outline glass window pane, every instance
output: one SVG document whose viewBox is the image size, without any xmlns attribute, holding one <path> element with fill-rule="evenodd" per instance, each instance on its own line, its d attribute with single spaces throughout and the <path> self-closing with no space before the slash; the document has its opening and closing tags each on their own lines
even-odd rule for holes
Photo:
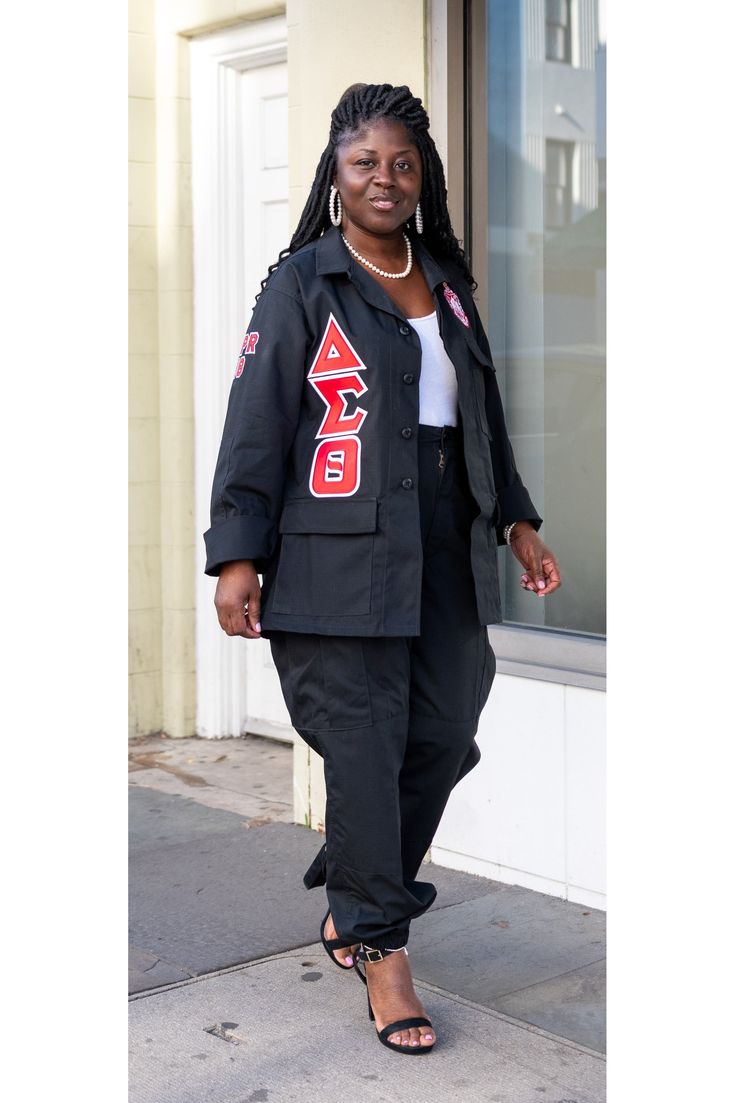
<svg viewBox="0 0 735 1103">
<path fill-rule="evenodd" d="M 560 144 L 552 141 L 547 141 L 546 146 L 546 181 L 549 186 L 552 186 L 560 181 L 560 153 L 561 149 Z"/>
<path fill-rule="evenodd" d="M 563 36 L 557 26 L 547 26 L 546 31 L 546 55 L 549 60 L 563 61 L 563 50 L 564 46 L 563 41 Z"/>
<path fill-rule="evenodd" d="M 564 25 L 566 18 L 566 11 L 569 0 L 546 0 L 546 23 L 553 24 Z"/>
<path fill-rule="evenodd" d="M 544 521 L 540 534 L 559 558 L 564 586 L 546 601 L 520 589 L 520 565 L 510 553 L 502 555 L 504 613 L 507 621 L 599 634 L 605 633 L 605 127 L 605 42 L 599 37 L 599 0 L 579 0 L 575 66 L 561 68 L 543 56 L 545 38 L 544 18 L 565 19 L 567 4 L 535 5 L 519 0 L 486 0 L 488 156 L 488 257 L 474 257 L 474 268 L 485 261 L 490 339 L 519 470 Z"/>
</svg>

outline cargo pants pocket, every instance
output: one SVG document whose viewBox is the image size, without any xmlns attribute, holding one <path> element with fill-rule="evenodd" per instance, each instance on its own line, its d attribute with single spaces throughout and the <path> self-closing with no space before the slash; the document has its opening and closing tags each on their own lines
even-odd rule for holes
<svg viewBox="0 0 735 1103">
<path fill-rule="evenodd" d="M 273 631 L 270 641 L 274 664 L 278 673 L 285 702 L 294 728 L 301 733 L 325 733 L 367 726 L 372 723 L 372 708 L 362 639 L 358 637 L 345 637 Z M 312 746 L 312 741 L 308 734 L 303 737 Z M 315 748 L 321 753 L 317 739 Z"/>
</svg>

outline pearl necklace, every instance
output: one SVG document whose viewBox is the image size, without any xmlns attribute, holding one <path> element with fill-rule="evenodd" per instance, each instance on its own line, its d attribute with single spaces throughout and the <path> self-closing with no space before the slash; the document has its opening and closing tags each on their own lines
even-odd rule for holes
<svg viewBox="0 0 735 1103">
<path fill-rule="evenodd" d="M 400 273 L 392 273 L 384 271 L 379 268 L 356 251 L 353 247 L 347 240 L 343 232 L 341 236 L 346 247 L 353 256 L 368 268 L 384 278 L 393 279 L 399 279 L 407 277 L 410 273 L 412 269 L 412 249 L 410 241 L 407 235 L 403 232 L 403 238 L 407 248 L 407 254 L 408 258 L 407 265 L 404 271 Z"/>
</svg>

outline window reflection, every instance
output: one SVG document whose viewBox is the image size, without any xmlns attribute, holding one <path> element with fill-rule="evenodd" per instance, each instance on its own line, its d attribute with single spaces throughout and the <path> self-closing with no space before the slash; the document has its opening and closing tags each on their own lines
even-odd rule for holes
<svg viewBox="0 0 735 1103">
<path fill-rule="evenodd" d="M 546 35 L 546 59 L 566 63 L 571 63 L 571 15 L 570 10 L 571 0 L 546 0 L 545 7 Z"/>
<path fill-rule="evenodd" d="M 559 559 L 565 584 L 547 603 L 520 590 L 518 561 L 503 556 L 505 620 L 599 634 L 605 632 L 605 455 L 604 430 L 605 332 L 605 47 L 602 5 L 595 0 L 545 3 L 541 0 L 487 0 L 488 240 L 487 271 L 489 333 L 519 468 L 544 521 L 542 535 Z"/>
</svg>

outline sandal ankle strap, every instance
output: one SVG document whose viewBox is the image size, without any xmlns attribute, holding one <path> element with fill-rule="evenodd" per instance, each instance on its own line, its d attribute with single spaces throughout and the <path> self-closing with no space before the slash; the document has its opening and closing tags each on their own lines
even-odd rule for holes
<svg viewBox="0 0 735 1103">
<path fill-rule="evenodd" d="M 383 960 L 390 954 L 401 951 L 407 954 L 407 949 L 405 946 L 393 949 L 387 948 L 382 949 L 369 947 L 360 943 L 355 955 L 358 961 L 372 963 L 376 963 Z"/>
</svg>

